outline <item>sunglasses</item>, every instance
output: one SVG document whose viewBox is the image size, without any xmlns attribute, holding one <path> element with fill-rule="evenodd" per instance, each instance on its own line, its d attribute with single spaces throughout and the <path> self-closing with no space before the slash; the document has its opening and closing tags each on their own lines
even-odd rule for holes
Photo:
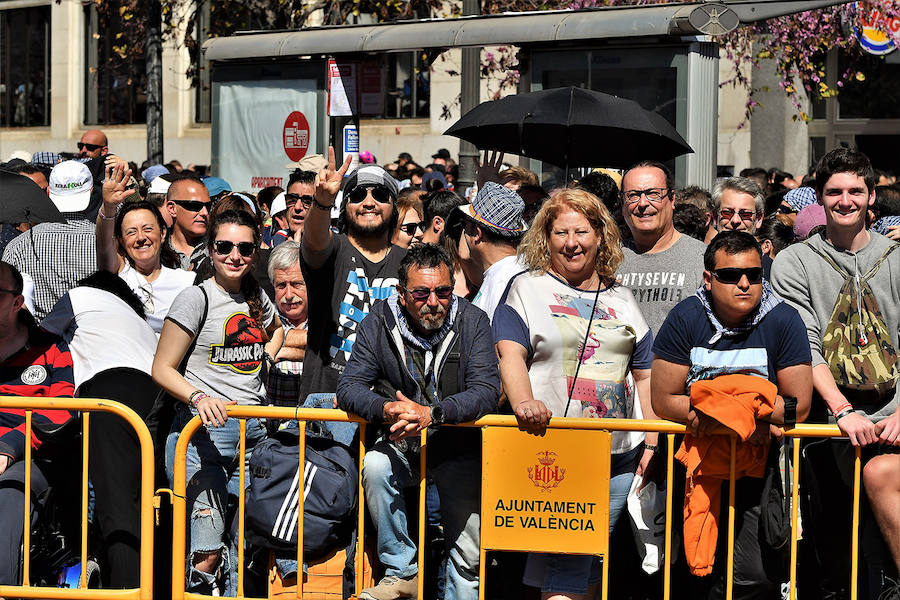
<svg viewBox="0 0 900 600">
<path fill-rule="evenodd" d="M 751 221 L 756 216 L 756 212 L 748 209 L 743 209 L 736 211 L 733 209 L 726 208 L 719 210 L 719 215 L 721 219 L 730 220 L 734 215 L 737 211 L 737 213 L 742 221 Z"/>
<path fill-rule="evenodd" d="M 742 269 L 740 268 L 723 268 L 711 270 L 711 273 L 717 280 L 724 284 L 737 284 L 741 281 L 742 277 L 746 276 L 750 284 L 759 284 L 762 280 L 763 269 L 759 267 Z"/>
<path fill-rule="evenodd" d="M 413 236 L 417 230 L 425 231 L 424 222 L 409 222 L 411 223 L 406 223 L 399 226 L 398 229 L 404 233 L 409 236 Z"/>
<path fill-rule="evenodd" d="M 86 149 L 91 152 L 95 151 L 104 147 L 103 145 L 99 145 L 80 142 L 78 142 L 76 147 L 80 150 Z"/>
<path fill-rule="evenodd" d="M 214 243 L 214 248 L 217 254 L 225 256 L 230 255 L 236 245 L 240 256 L 247 258 L 253 255 L 256 249 L 256 245 L 252 242 L 239 242 L 235 244 L 234 242 L 225 240 L 216 240 Z"/>
<path fill-rule="evenodd" d="M 362 202 L 366 199 L 368 190 L 371 190 L 372 196 L 378 203 L 386 204 L 392 202 L 391 196 L 388 190 L 382 186 L 359 186 L 352 191 L 348 196 L 348 202 L 352 204 L 357 204 Z"/>
<path fill-rule="evenodd" d="M 403 289 L 412 296 L 415 301 L 426 301 L 433 292 L 438 299 L 444 300 L 450 298 L 453 293 L 453 288 L 450 286 L 443 286 L 433 289 L 419 288 L 412 290 L 404 287 Z"/>
<path fill-rule="evenodd" d="M 205 208 L 209 211 L 212 206 L 212 202 L 206 202 L 191 200 L 172 200 L 172 202 L 181 207 L 189 211 L 198 213 Z"/>
<path fill-rule="evenodd" d="M 292 194 L 286 194 L 285 197 L 286 206 L 290 207 L 294 205 L 299 200 L 303 205 L 307 207 L 311 206 L 314 200 L 314 196 L 310 195 L 301 195 L 290 193 Z"/>
</svg>

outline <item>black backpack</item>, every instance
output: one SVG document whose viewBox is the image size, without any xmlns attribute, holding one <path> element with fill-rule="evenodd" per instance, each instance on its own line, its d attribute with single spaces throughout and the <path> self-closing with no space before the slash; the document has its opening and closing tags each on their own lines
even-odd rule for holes
<svg viewBox="0 0 900 600">
<path fill-rule="evenodd" d="M 275 550 L 294 550 L 297 544 L 298 500 L 301 489 L 304 496 L 304 556 L 306 560 L 315 560 L 347 546 L 352 539 L 357 517 L 358 468 L 348 448 L 332 439 L 330 433 L 315 422 L 308 422 L 306 434 L 305 470 L 301 487 L 298 460 L 299 428 L 289 428 L 278 431 L 254 447 L 250 461 L 250 482 L 246 507 L 247 539 L 253 544 Z"/>
</svg>

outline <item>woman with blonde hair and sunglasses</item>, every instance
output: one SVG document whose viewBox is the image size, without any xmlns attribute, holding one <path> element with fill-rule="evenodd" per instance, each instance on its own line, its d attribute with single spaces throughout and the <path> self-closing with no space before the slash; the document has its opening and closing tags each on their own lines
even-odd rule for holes
<svg viewBox="0 0 900 600">
<path fill-rule="evenodd" d="M 189 590 L 215 595 L 235 595 L 238 571 L 236 542 L 228 534 L 230 509 L 244 491 L 239 489 L 240 468 L 245 468 L 245 482 L 250 482 L 246 470 L 252 450 L 265 436 L 265 426 L 257 419 L 246 419 L 246 454 L 240 457 L 240 424 L 227 416 L 226 406 L 232 404 L 264 404 L 263 367 L 267 353 L 272 357 L 283 343 L 283 331 L 272 302 L 261 291 L 251 269 L 258 253 L 261 236 L 257 219 L 246 210 L 226 210 L 217 214 L 210 225 L 208 247 L 214 272 L 212 277 L 182 292 L 174 301 L 164 323 L 152 369 L 154 381 L 178 401 L 175 420 L 166 445 L 166 467 L 171 482 L 174 476 L 174 450 L 181 430 L 194 415 L 200 416 L 204 426 L 192 436 L 187 452 L 187 476 L 189 492 L 190 553 L 188 559 L 187 585 Z"/>
<path fill-rule="evenodd" d="M 542 434 L 553 417 L 602 418 L 654 418 L 650 402 L 651 333 L 629 289 L 616 284 L 614 275 L 623 258 L 617 226 L 598 198 L 578 188 L 559 191 L 543 205 L 519 247 L 519 256 L 529 270 L 515 277 L 495 313 L 493 324 L 503 386 L 521 427 L 534 434 Z M 603 574 L 601 559 L 589 556 L 532 554 L 528 557 L 524 583 L 542 589 L 542 600 L 593 598 Z M 623 508 L 635 473 L 644 474 L 656 453 L 657 433 L 614 432 L 611 457 L 596 457 L 611 462 L 609 525 L 611 531 Z"/>
</svg>

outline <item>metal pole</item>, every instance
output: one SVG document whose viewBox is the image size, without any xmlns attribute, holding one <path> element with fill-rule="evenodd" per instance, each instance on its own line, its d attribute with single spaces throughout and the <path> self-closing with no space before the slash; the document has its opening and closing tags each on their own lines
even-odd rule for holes
<svg viewBox="0 0 900 600">
<path fill-rule="evenodd" d="M 473 108 L 479 103 L 480 81 L 480 47 L 462 48 L 461 71 L 461 116 Z M 459 175 L 456 189 L 461 194 L 475 182 L 475 167 L 473 159 L 478 159 L 478 149 L 468 141 L 461 141 L 459 155 Z M 480 0 L 463 0 L 463 15 L 480 15 Z"/>
</svg>

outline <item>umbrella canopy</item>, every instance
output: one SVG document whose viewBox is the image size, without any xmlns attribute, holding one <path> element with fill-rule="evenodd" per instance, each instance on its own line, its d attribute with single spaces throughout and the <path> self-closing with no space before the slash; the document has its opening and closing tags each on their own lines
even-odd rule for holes
<svg viewBox="0 0 900 600">
<path fill-rule="evenodd" d="M 565 168 L 585 166 L 625 168 L 641 160 L 667 160 L 693 151 L 675 129 L 660 115 L 645 110 L 636 102 L 603 93 L 575 87 L 566 87 L 515 95 L 480 104 L 460 118 L 444 133 L 471 142 L 480 149 L 495 149 L 536 159 Z"/>
<path fill-rule="evenodd" d="M 26 223 L 35 224 L 43 222 L 65 222 L 65 219 L 50 199 L 47 193 L 28 177 L 18 174 L 0 170 L 0 223 L 8 223 L 13 224 Z"/>
</svg>

